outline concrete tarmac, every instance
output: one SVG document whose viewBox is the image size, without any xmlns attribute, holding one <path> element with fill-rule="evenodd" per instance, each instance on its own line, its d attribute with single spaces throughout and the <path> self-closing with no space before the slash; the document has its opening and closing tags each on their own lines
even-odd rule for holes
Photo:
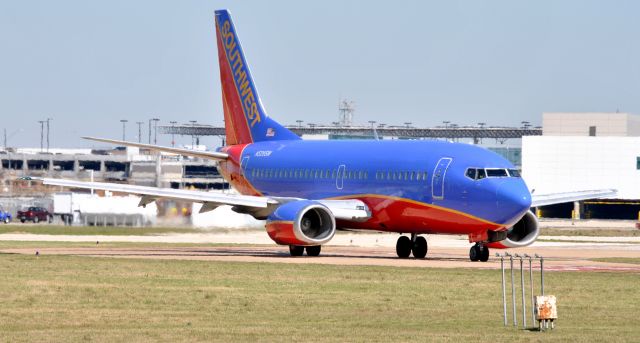
<svg viewBox="0 0 640 343">
<path fill-rule="evenodd" d="M 151 236 L 82 236 L 7 234 L 0 235 L 0 240 L 11 241 L 42 241 L 42 247 L 30 248 L 10 248 L 0 249 L 4 253 L 33 254 L 37 250 L 42 258 L 48 255 L 66 255 L 129 258 L 199 260 L 238 262 L 302 263 L 340 265 L 355 265 L 427 268 L 471 268 L 492 269 L 499 268 L 499 259 L 493 256 L 497 252 L 503 253 L 505 250 L 492 249 L 489 262 L 470 262 L 468 256 L 470 243 L 462 237 L 432 235 L 428 237 L 429 251 L 426 259 L 398 259 L 395 253 L 395 241 L 399 235 L 384 233 L 338 233 L 330 245 L 324 246 L 320 257 L 290 257 L 287 247 L 274 245 L 263 231 L 248 230 L 237 232 L 232 231 Z M 539 241 L 528 247 L 508 250 L 512 254 L 538 254 L 545 257 L 545 269 L 551 271 L 573 270 L 580 271 L 611 271 L 640 273 L 640 264 L 631 264 L 593 261 L 599 258 L 640 258 L 640 242 L 628 237 L 591 237 L 587 239 L 575 237 L 553 237 L 553 241 Z M 48 247 L 44 241 L 93 242 L 135 242 L 162 243 L 155 247 L 151 244 L 144 247 L 109 247 L 92 244 L 85 247 Z M 194 246 L 174 246 L 165 243 L 193 243 Z M 208 246 L 204 243 L 216 243 L 222 245 Z"/>
</svg>

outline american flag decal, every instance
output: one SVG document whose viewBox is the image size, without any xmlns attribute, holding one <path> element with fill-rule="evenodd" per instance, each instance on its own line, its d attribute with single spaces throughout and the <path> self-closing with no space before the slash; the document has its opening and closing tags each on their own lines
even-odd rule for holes
<svg viewBox="0 0 640 343">
<path fill-rule="evenodd" d="M 273 137 L 275 134 L 275 130 L 272 128 L 268 128 L 266 133 L 266 137 Z"/>
</svg>

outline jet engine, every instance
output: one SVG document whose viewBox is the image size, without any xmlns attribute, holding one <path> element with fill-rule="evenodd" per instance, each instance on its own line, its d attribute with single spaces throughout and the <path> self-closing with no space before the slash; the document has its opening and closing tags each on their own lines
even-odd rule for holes
<svg viewBox="0 0 640 343">
<path fill-rule="evenodd" d="M 303 200 L 284 203 L 268 216 L 266 223 L 266 230 L 272 240 L 281 245 L 316 246 L 324 244 L 333 238 L 336 230 L 336 224 L 334 215 L 327 207 L 315 201 Z"/>
<path fill-rule="evenodd" d="M 505 248 L 514 248 L 527 246 L 533 243 L 537 238 L 540 232 L 538 221 L 535 215 L 531 211 L 527 211 L 525 214 L 515 225 L 508 229 L 506 239 L 499 241 L 486 244 L 488 247 L 504 249 Z"/>
</svg>

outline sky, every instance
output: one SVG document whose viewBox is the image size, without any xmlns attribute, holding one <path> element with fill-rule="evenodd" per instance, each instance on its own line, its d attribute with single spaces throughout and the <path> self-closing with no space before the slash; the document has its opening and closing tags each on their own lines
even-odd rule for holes
<svg viewBox="0 0 640 343">
<path fill-rule="evenodd" d="M 40 120 L 51 118 L 51 147 L 91 147 L 97 144 L 80 139 L 84 135 L 121 139 L 122 131 L 121 119 L 127 119 L 127 140 L 137 140 L 137 122 L 157 116 L 165 126 L 172 121 L 222 125 L 222 110 L 214 26 L 214 9 L 229 8 L 260 96 L 270 116 L 282 123 L 330 123 L 338 119 L 338 102 L 343 97 L 355 102 L 355 122 L 366 124 L 370 119 L 393 126 L 411 121 L 415 127 L 441 126 L 444 120 L 464 126 L 483 122 L 497 126 L 520 126 L 523 120 L 540 126 L 542 112 L 620 111 L 640 114 L 640 26 L 638 1 L 539 0 L 535 1 L 326 1 L 132 1 L 0 0 L 0 129 L 6 129 L 9 147 L 38 147 L 40 143 Z M 172 137 L 162 134 L 157 143 L 169 145 Z M 202 144 L 219 145 L 218 139 L 204 137 Z M 181 137 L 176 142 L 189 145 L 191 137 Z"/>
</svg>

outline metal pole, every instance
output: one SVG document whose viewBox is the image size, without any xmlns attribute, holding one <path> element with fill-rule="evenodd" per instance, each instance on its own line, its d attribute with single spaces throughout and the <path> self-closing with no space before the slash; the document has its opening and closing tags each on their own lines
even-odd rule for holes
<svg viewBox="0 0 640 343">
<path fill-rule="evenodd" d="M 151 144 L 151 137 L 152 127 L 151 125 L 152 119 L 149 119 L 149 125 L 148 140 L 148 144 Z"/>
<path fill-rule="evenodd" d="M 504 256 L 500 256 L 500 254 L 495 254 L 500 257 L 501 272 L 502 280 L 502 290 L 503 306 L 503 310 L 504 326 L 508 325 L 507 311 L 506 296 L 506 288 L 504 262 Z"/>
<path fill-rule="evenodd" d="M 43 152 L 43 148 L 44 130 L 44 121 L 38 121 L 41 125 L 41 133 L 40 148 L 40 152 Z"/>
<path fill-rule="evenodd" d="M 522 302 L 523 322 L 523 328 L 526 328 L 526 311 L 525 292 L 524 283 L 523 262 L 523 257 L 521 256 L 516 255 L 520 260 L 520 265 L 521 285 L 521 293 L 522 297 L 521 302 Z"/>
<path fill-rule="evenodd" d="M 50 122 L 52 119 L 53 118 L 48 118 L 46 119 L 47 127 L 47 133 L 46 137 L 47 147 L 47 152 L 49 152 L 50 142 L 49 138 L 50 126 Z"/>
<path fill-rule="evenodd" d="M 526 254 L 524 256 L 528 258 L 529 262 L 529 271 L 530 281 L 529 279 L 530 284 L 531 302 L 532 326 L 533 325 L 535 324 L 535 320 L 534 289 L 533 283 L 532 262 L 532 257 Z"/>
<path fill-rule="evenodd" d="M 507 253 L 505 253 L 509 256 L 510 262 L 511 283 L 512 294 L 513 314 L 513 325 L 517 327 L 517 322 L 516 303 L 516 299 L 515 288 L 514 279 L 513 260 L 513 256 Z"/>
<path fill-rule="evenodd" d="M 142 129 L 141 129 L 143 122 L 137 121 L 139 122 L 136 122 L 138 126 L 138 142 L 141 143 L 141 141 Z"/>
<path fill-rule="evenodd" d="M 126 137 L 125 132 L 126 134 L 126 124 L 128 121 L 129 120 L 123 119 L 119 121 L 122 122 L 122 140 L 125 141 L 126 141 Z"/>
</svg>

